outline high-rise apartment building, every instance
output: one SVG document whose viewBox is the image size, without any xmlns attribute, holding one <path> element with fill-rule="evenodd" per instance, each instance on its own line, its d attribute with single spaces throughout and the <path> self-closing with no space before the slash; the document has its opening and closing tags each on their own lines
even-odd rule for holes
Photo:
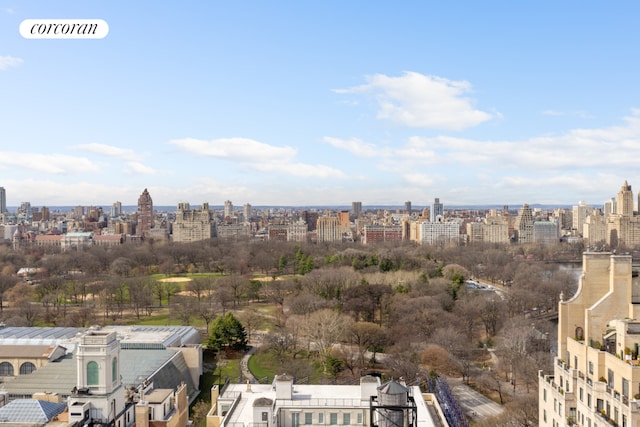
<svg viewBox="0 0 640 427">
<path fill-rule="evenodd" d="M 594 210 L 591 214 L 587 216 L 583 229 L 583 237 L 587 245 L 592 246 L 601 244 L 606 242 L 609 240 L 607 234 L 607 218 L 601 214 L 599 210 Z"/>
<path fill-rule="evenodd" d="M 558 311 L 557 353 L 554 358 L 553 374 L 545 374 L 541 371 L 539 377 L 539 425 L 545 427 L 583 426 L 602 427 L 611 425 L 628 427 L 640 425 L 640 377 L 639 372 L 640 320 L 640 298 L 632 278 L 632 255 L 614 255 L 604 252 L 587 252 L 583 254 L 582 272 L 576 294 L 566 300 L 561 293 Z"/>
<path fill-rule="evenodd" d="M 441 217 L 444 218 L 444 207 L 439 198 L 435 198 L 433 203 L 431 204 L 430 215 L 430 221 L 433 222 L 439 222 L 437 217 Z"/>
<path fill-rule="evenodd" d="M 4 187 L 0 187 L 0 214 L 7 212 L 6 199 L 6 192 Z"/>
<path fill-rule="evenodd" d="M 146 187 L 138 199 L 137 218 L 137 227 L 136 234 L 143 237 L 147 237 L 154 225 L 153 210 L 153 201 Z"/>
<path fill-rule="evenodd" d="M 583 234 L 583 227 L 586 220 L 587 216 L 591 214 L 593 210 L 593 207 L 587 205 L 586 201 L 580 201 L 578 206 L 573 206 L 572 211 L 572 225 L 577 235 L 582 236 Z M 618 210 L 621 208 L 618 206 Z"/>
<path fill-rule="evenodd" d="M 122 206 L 121 202 L 118 201 L 114 203 L 113 204 L 110 210 L 110 218 L 115 218 L 119 217 L 122 213 Z"/>
<path fill-rule="evenodd" d="M 340 222 L 337 216 L 324 215 L 318 218 L 317 223 L 316 229 L 317 235 L 317 242 L 333 242 L 342 240 L 342 234 L 341 229 Z"/>
<path fill-rule="evenodd" d="M 617 209 L 616 198 L 612 198 L 611 198 L 604 203 L 604 216 L 607 217 L 613 214 L 617 214 Z"/>
<path fill-rule="evenodd" d="M 514 228 L 517 235 L 517 241 L 520 243 L 531 243 L 534 241 L 533 228 L 534 223 L 532 210 L 526 202 L 519 211 L 517 216 L 515 220 Z"/>
<path fill-rule="evenodd" d="M 411 216 L 412 212 L 412 205 L 411 201 L 406 201 L 404 204 L 404 213 L 410 216 Z"/>
<path fill-rule="evenodd" d="M 634 210 L 634 202 L 632 190 L 630 185 L 625 181 L 617 195 L 617 202 L 618 214 L 627 217 L 632 217 Z"/>
<path fill-rule="evenodd" d="M 424 221 L 419 224 L 419 243 L 435 245 L 456 245 L 460 243 L 460 224 L 456 222 L 445 222 L 441 220 L 438 222 L 431 222 Z"/>
<path fill-rule="evenodd" d="M 559 228 L 558 223 L 550 221 L 535 221 L 533 224 L 533 242 L 547 245 L 559 243 Z"/>
<path fill-rule="evenodd" d="M 362 211 L 362 202 L 352 202 L 352 208 L 351 213 L 354 218 L 358 218 L 360 215 Z"/>
<path fill-rule="evenodd" d="M 173 241 L 182 243 L 191 242 L 209 239 L 216 236 L 216 224 L 212 212 L 210 211 L 208 203 L 203 203 L 200 209 L 191 209 L 189 203 L 179 203 L 176 212 L 176 219 L 172 229 L 172 233 Z"/>
<path fill-rule="evenodd" d="M 243 207 L 243 217 L 244 217 L 243 221 L 246 223 L 250 222 L 252 215 L 253 215 L 252 208 L 251 204 L 247 203 L 245 203 Z"/>
<path fill-rule="evenodd" d="M 224 207 L 223 216 L 225 221 L 231 221 L 233 217 L 233 203 L 229 200 L 228 200 L 224 202 Z"/>
</svg>

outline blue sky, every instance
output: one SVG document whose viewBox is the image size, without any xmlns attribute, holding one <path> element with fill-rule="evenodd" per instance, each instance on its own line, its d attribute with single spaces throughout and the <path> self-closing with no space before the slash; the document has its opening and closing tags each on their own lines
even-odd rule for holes
<svg viewBox="0 0 640 427">
<path fill-rule="evenodd" d="M 340 205 L 358 201 L 372 205 L 428 204 L 437 196 L 446 205 L 548 203 L 575 204 L 581 199 L 597 206 L 616 194 L 624 180 L 640 190 L 640 109 L 639 2 L 516 1 L 387 2 L 355 1 L 190 1 L 186 2 L 128 1 L 42 1 L 0 0 L 0 185 L 6 188 L 8 206 L 29 200 L 34 206 L 135 204 L 143 188 L 148 188 L 156 205 L 244 203 L 256 205 Z M 109 35 L 100 40 L 38 40 L 22 38 L 17 28 L 24 19 L 86 18 L 101 19 L 109 23 Z"/>
</svg>

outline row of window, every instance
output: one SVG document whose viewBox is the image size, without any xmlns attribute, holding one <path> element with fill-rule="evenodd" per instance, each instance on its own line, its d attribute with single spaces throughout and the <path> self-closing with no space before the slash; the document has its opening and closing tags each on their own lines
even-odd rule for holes
<svg viewBox="0 0 640 427">
<path fill-rule="evenodd" d="M 317 422 L 314 423 L 314 412 L 304 412 L 303 424 L 306 425 L 318 424 L 322 425 L 326 423 L 325 417 L 325 413 L 321 412 L 316 414 Z M 347 412 L 341 414 L 342 416 L 340 425 L 352 425 L 352 414 Z M 328 425 L 338 425 L 339 417 L 338 413 L 333 412 L 328 414 Z M 291 415 L 292 427 L 298 427 L 300 424 L 300 413 L 296 412 L 292 412 Z M 357 412 L 356 417 L 355 424 L 362 425 L 364 422 L 364 416 L 362 412 Z M 268 412 L 262 412 L 262 421 L 268 421 Z"/>
<path fill-rule="evenodd" d="M 2 362 L 0 365 L 0 376 L 14 376 L 14 368 L 12 364 L 8 362 Z M 20 365 L 19 372 L 20 375 L 26 375 L 30 374 L 36 370 L 36 366 L 30 362 L 25 362 Z"/>
</svg>

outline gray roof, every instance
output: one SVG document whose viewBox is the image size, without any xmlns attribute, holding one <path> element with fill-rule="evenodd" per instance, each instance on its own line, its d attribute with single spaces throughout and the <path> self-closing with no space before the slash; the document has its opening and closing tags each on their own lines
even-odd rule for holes
<svg viewBox="0 0 640 427">
<path fill-rule="evenodd" d="M 123 386 L 138 386 L 146 380 L 153 382 L 155 388 L 167 388 L 174 389 L 182 382 L 187 383 L 187 391 L 190 396 L 196 389 L 191 378 L 186 362 L 182 353 L 177 350 L 120 350 L 120 370 Z M 61 396 L 69 396 L 72 390 L 77 384 L 76 360 L 74 354 L 67 354 L 66 356 L 51 362 L 28 375 L 21 375 L 5 382 L 3 386 L 12 398 L 26 398 L 37 392 L 57 393 Z"/>
<path fill-rule="evenodd" d="M 401 394 L 405 394 L 409 392 L 408 388 L 395 380 L 391 380 L 377 388 L 378 390 L 385 394 L 392 395 Z"/>
<path fill-rule="evenodd" d="M 66 404 L 56 403 L 41 400 L 29 399 L 17 399 L 0 408 L 0 423 L 46 423 L 52 420 L 52 418 L 64 411 L 66 408 Z"/>
<path fill-rule="evenodd" d="M 105 330 L 115 330 L 121 340 L 121 348 L 158 349 L 193 344 L 201 344 L 201 338 L 197 330 L 190 326 L 122 326 L 111 325 L 101 328 Z M 89 330 L 91 328 L 57 327 L 0 327 L 0 345 L 51 345 L 65 343 L 71 341 L 80 334 Z"/>
</svg>

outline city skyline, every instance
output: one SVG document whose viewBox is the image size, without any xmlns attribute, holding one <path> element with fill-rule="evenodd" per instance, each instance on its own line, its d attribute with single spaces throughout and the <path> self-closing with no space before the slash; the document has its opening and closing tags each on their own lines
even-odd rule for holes
<svg viewBox="0 0 640 427">
<path fill-rule="evenodd" d="M 155 2 L 27 3 L 8 0 L 0 8 L 0 187 L 5 187 L 7 207 L 29 201 L 34 206 L 109 206 L 116 201 L 131 207 L 146 187 L 157 206 L 177 206 L 179 202 L 222 204 L 227 200 L 259 206 L 347 206 L 358 200 L 365 206 L 402 206 L 405 201 L 428 206 L 436 196 L 447 206 L 510 205 L 576 205 L 581 200 L 597 206 L 615 196 L 623 181 L 640 187 L 636 161 L 640 156 L 640 61 L 634 53 L 640 4 L 625 0 L 613 8 L 606 4 L 584 4 L 579 8 L 546 0 L 532 4 L 463 1 L 455 4 L 342 2 L 302 3 L 279 1 L 274 2 L 161 4 Z M 24 19 L 64 19 L 101 19 L 109 24 L 109 35 L 99 40 L 39 40 L 22 38 L 18 28 Z"/>
</svg>

